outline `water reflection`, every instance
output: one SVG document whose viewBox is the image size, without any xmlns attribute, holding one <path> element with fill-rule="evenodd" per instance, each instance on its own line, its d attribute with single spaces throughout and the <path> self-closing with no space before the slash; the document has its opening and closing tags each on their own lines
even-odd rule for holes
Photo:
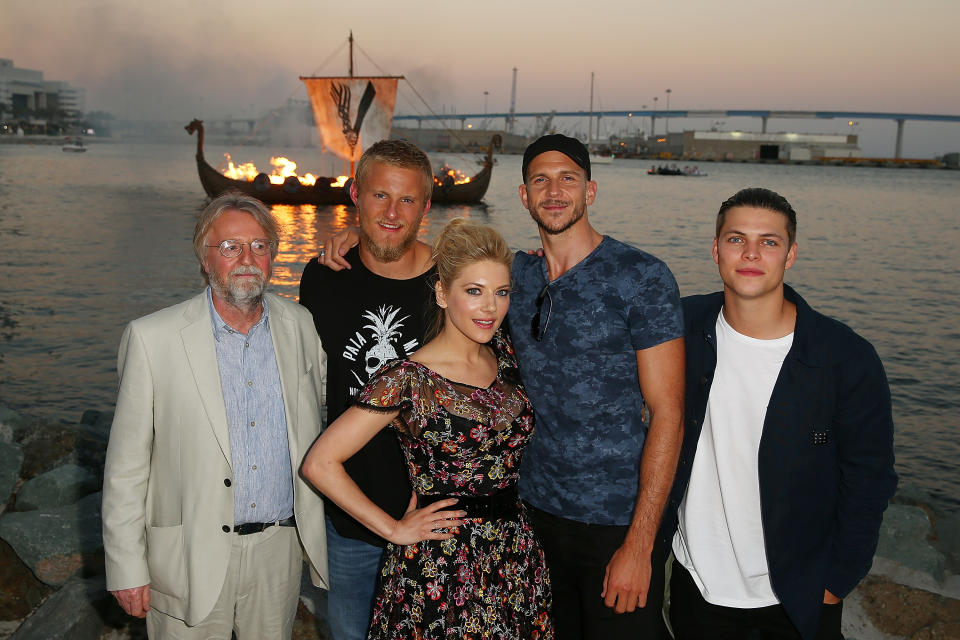
<svg viewBox="0 0 960 640">
<path fill-rule="evenodd" d="M 960 200 L 960 172 L 725 164 L 711 165 L 709 177 L 692 181 L 646 176 L 650 164 L 626 160 L 594 169 L 600 192 L 588 215 L 598 230 L 645 249 L 668 262 L 685 294 L 713 291 L 720 285 L 710 252 L 716 210 L 722 200 L 746 185 L 767 186 L 788 196 L 800 216 L 800 259 L 787 277 L 814 307 L 847 323 L 875 344 L 891 382 L 896 424 L 897 469 L 904 481 L 919 484 L 960 513 L 960 478 L 953 463 L 960 455 L 957 416 L 960 412 L 960 337 L 955 318 L 960 304 L 954 248 L 960 243 L 955 204 Z M 109 409 L 116 399 L 116 350 L 125 322 L 196 295 L 202 285 L 190 240 L 196 216 L 207 200 L 197 180 L 191 145 L 93 144 L 86 154 L 63 154 L 58 148 L 0 145 L 0 237 L 9 238 L 1 264 L 5 274 L 0 293 L 0 403 L 52 420 L 77 419 L 85 408 Z M 452 217 L 463 216 L 496 226 L 514 248 L 537 248 L 540 236 L 517 197 L 521 158 L 501 155 L 483 205 L 433 206 L 423 221 L 419 238 L 429 243 Z M 271 290 L 295 300 L 302 268 L 329 234 L 356 224 L 354 207 L 277 206 L 272 209 L 283 229 Z"/>
<path fill-rule="evenodd" d="M 342 205 L 330 206 L 302 205 L 272 205 L 271 210 L 280 227 L 281 235 L 278 252 L 273 264 L 272 290 L 285 297 L 296 299 L 301 275 L 305 264 L 316 256 L 319 248 L 328 236 L 358 224 L 355 207 Z M 473 218 L 481 222 L 489 222 L 488 208 L 485 204 L 467 205 L 434 205 L 423 219 L 418 235 L 425 242 L 431 241 L 450 220 L 456 217 Z"/>
</svg>

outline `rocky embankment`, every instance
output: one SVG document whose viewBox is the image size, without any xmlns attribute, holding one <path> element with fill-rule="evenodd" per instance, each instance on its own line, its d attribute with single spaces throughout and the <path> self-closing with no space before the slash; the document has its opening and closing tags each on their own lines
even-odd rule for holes
<svg viewBox="0 0 960 640">
<path fill-rule="evenodd" d="M 128 618 L 105 590 L 100 514 L 103 465 L 112 415 L 95 411 L 85 411 L 79 422 L 54 424 L 31 419 L 0 405 L 0 640 L 110 639 L 147 638 L 142 622 Z M 870 574 L 844 602 L 844 632 L 848 639 L 864 640 L 937 640 L 960 637 L 960 517 L 936 511 L 926 496 L 911 487 L 902 487 L 885 515 L 878 551 Z M 295 640 L 309 640 L 330 637 L 324 617 L 326 606 L 324 592 L 314 589 L 305 578 L 294 636 Z"/>
<path fill-rule="evenodd" d="M 103 467 L 112 414 L 86 410 L 79 422 L 54 424 L 31 419 L 0 405 L 0 640 L 78 640 L 147 638 L 143 622 L 126 616 L 105 588 L 100 512 Z M 312 587 L 305 576 L 294 639 L 307 640 L 330 638 L 323 615 L 326 609 L 325 593 Z"/>
</svg>

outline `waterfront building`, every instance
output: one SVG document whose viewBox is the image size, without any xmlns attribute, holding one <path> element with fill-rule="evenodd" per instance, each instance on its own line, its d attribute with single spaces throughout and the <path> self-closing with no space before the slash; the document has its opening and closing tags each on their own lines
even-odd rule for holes
<svg viewBox="0 0 960 640">
<path fill-rule="evenodd" d="M 697 160 L 750 161 L 776 161 L 799 162 L 818 160 L 825 158 L 860 158 L 862 154 L 858 144 L 858 136 L 853 134 L 805 133 L 776 133 L 733 131 L 702 131 L 693 130 L 659 136 L 649 137 L 648 150 L 651 155 Z"/>
<path fill-rule="evenodd" d="M 86 109 L 86 100 L 85 89 L 73 86 L 64 81 L 49 81 L 44 79 L 42 71 L 15 67 L 13 60 L 0 57 L 0 107 L 3 111 L 0 116 L 6 114 L 25 121 L 33 125 L 45 125 L 48 119 L 59 114 L 66 123 L 78 122 Z"/>
</svg>

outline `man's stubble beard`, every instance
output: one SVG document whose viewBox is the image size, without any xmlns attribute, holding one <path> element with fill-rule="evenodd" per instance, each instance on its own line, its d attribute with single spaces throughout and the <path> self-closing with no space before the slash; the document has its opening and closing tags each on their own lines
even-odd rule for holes
<svg viewBox="0 0 960 640">
<path fill-rule="evenodd" d="M 395 262 L 404 257 L 416 241 L 422 217 L 422 215 L 415 224 L 409 225 L 406 235 L 402 238 L 398 244 L 392 246 L 379 244 L 375 242 L 367 232 L 364 225 L 359 225 L 360 238 L 365 248 L 377 261 L 385 263 Z"/>
<path fill-rule="evenodd" d="M 539 203 L 529 210 L 531 217 L 542 230 L 549 235 L 558 235 L 568 230 L 581 219 L 582 219 L 587 210 L 586 199 L 576 205 L 573 211 L 571 218 L 559 227 L 550 227 L 538 213 L 538 209 L 543 203 Z M 556 202 L 548 200 L 544 202 Z"/>
</svg>

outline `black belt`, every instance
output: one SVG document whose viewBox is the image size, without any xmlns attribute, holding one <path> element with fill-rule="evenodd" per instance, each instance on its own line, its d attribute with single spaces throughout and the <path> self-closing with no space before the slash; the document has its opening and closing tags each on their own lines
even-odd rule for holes
<svg viewBox="0 0 960 640">
<path fill-rule="evenodd" d="M 291 527 L 296 526 L 295 517 L 292 516 L 278 522 L 256 523 L 245 523 L 234 527 L 233 532 L 239 535 L 247 535 L 255 533 L 259 533 L 268 528 L 275 525 L 282 527 Z"/>
<path fill-rule="evenodd" d="M 463 510 L 467 512 L 466 518 L 483 518 L 487 519 L 508 518 L 516 518 L 519 514 L 521 509 L 516 486 L 487 495 L 480 496 L 468 495 L 418 495 L 418 507 L 423 507 L 441 500 L 452 498 L 458 499 L 456 503 L 445 509 L 452 510 Z"/>
</svg>

